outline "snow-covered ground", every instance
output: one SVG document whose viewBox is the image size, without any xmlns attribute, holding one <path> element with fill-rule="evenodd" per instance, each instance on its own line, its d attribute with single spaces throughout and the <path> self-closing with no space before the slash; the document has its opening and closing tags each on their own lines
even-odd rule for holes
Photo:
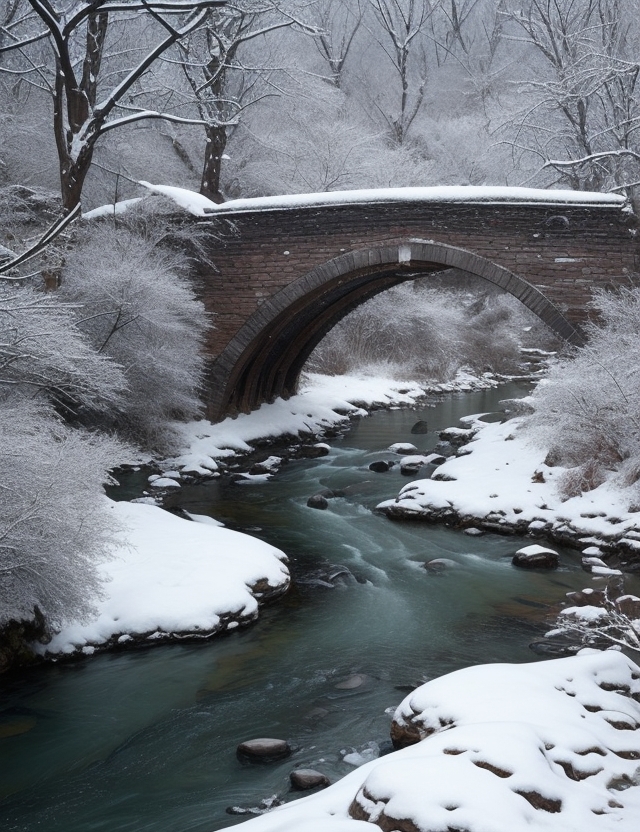
<svg viewBox="0 0 640 832">
<path fill-rule="evenodd" d="M 166 462 L 170 466 L 188 472 L 207 474 L 218 470 L 217 460 L 239 453 L 252 451 L 251 442 L 260 439 L 276 438 L 285 434 L 321 434 L 325 429 L 348 423 L 351 416 L 366 415 L 369 408 L 413 405 L 427 394 L 478 389 L 498 386 L 499 382 L 490 376 L 479 377 L 460 371 L 452 382 L 426 385 L 413 381 L 398 381 L 392 378 L 366 374 L 333 376 L 309 374 L 302 383 L 299 393 L 287 400 L 277 399 L 273 404 L 264 404 L 256 411 L 214 424 L 201 420 L 177 426 L 183 437 L 186 452 Z"/>
<path fill-rule="evenodd" d="M 462 455 L 450 459 L 438 468 L 434 478 L 409 482 L 394 500 L 384 501 L 378 508 L 391 516 L 437 520 L 460 520 L 463 525 L 479 525 L 491 530 L 516 529 L 523 533 L 544 534 L 561 541 L 576 541 L 586 548 L 602 545 L 628 552 L 640 552 L 640 513 L 629 510 L 630 496 L 610 481 L 579 496 L 562 500 L 557 483 L 567 469 L 544 464 L 548 449 L 535 444 L 531 436 L 521 428 L 524 416 L 502 423 L 487 424 L 471 417 L 467 425 L 478 432 L 462 450 Z"/>
<path fill-rule="evenodd" d="M 200 522 L 183 520 L 153 505 L 155 500 L 151 495 L 133 503 L 106 501 L 106 508 L 123 528 L 121 543 L 110 560 L 98 566 L 104 579 L 104 596 L 97 604 L 96 614 L 87 622 L 69 622 L 48 645 L 36 648 L 48 656 L 81 652 L 86 654 L 126 643 L 159 642 L 188 637 L 206 637 L 255 620 L 260 600 L 279 595 L 289 585 L 284 553 L 250 536 L 225 529 L 209 518 L 194 518 Z M 249 442 L 289 434 L 319 435 L 327 428 L 347 422 L 352 415 L 367 415 L 362 407 L 411 405 L 425 395 L 425 388 L 415 383 L 364 375 L 356 376 L 310 376 L 300 394 L 287 401 L 281 399 L 250 414 L 216 424 L 200 421 L 180 426 L 184 437 L 185 452 L 162 465 L 163 475 L 150 476 L 149 492 L 179 488 L 184 473 L 217 474 L 219 459 L 253 450 Z M 436 391 L 465 390 L 497 385 L 495 380 L 460 373 L 453 382 L 428 388 Z"/>
<path fill-rule="evenodd" d="M 105 580 L 103 597 L 96 605 L 96 613 L 89 621 L 67 623 L 48 645 L 40 646 L 39 652 L 51 655 L 81 652 L 91 654 L 97 649 L 136 641 L 159 642 L 181 637 L 204 637 L 248 623 L 256 618 L 260 601 L 285 591 L 289 582 L 284 553 L 255 538 L 208 523 L 186 521 L 154 506 L 112 501 L 105 498 L 105 510 L 113 514 L 117 524 L 121 526 L 120 546 L 113 551 L 113 558 L 98 566 Z"/>
<path fill-rule="evenodd" d="M 640 813 L 640 669 L 618 651 L 585 651 L 586 655 L 526 665 L 484 665 L 463 669 L 425 684 L 409 695 L 395 711 L 392 736 L 413 735 L 415 744 L 364 765 L 324 791 L 286 805 L 242 825 L 254 832 L 356 832 L 379 828 L 401 832 L 444 832 L 451 830 L 477 832 L 637 832 Z"/>
</svg>

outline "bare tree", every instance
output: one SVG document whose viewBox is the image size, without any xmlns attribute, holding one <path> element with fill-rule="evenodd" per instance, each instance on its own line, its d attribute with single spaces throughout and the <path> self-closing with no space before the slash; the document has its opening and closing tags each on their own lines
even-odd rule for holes
<svg viewBox="0 0 640 832">
<path fill-rule="evenodd" d="M 202 303 L 196 299 L 186 275 L 187 258 L 162 244 L 162 235 L 152 229 L 118 227 L 102 222 L 85 230 L 67 257 L 61 289 L 55 294 L 76 308 L 76 326 L 83 332 L 103 361 L 123 368 L 127 394 L 119 407 L 113 409 L 113 424 L 129 438 L 153 450 L 170 451 L 176 439 L 171 420 L 198 418 L 201 414 L 200 388 L 204 369 L 203 340 L 209 321 Z"/>
<path fill-rule="evenodd" d="M 391 64 L 400 91 L 398 105 L 391 114 L 377 104 L 379 110 L 389 125 L 394 140 L 400 145 L 404 142 L 408 132 L 422 105 L 428 78 L 427 43 L 427 32 L 430 19 L 439 4 L 439 0 L 376 0 L 369 0 L 377 26 L 369 29 Z"/>
<path fill-rule="evenodd" d="M 634 190 L 640 178 L 640 156 L 637 139 L 640 126 L 639 65 L 635 53 L 640 9 L 636 0 L 587 0 L 579 3 L 572 0 L 530 0 L 525 4 L 511 4 L 503 10 L 509 21 L 518 25 L 521 34 L 512 36 L 532 51 L 541 61 L 536 77 L 526 85 L 529 103 L 516 121 L 517 131 L 513 145 L 538 156 L 541 170 L 554 171 L 558 179 L 576 189 L 601 190 Z"/>
<path fill-rule="evenodd" d="M 277 86 L 272 81 L 273 70 L 263 62 L 258 66 L 245 62 L 246 45 L 258 39 L 263 40 L 278 30 L 295 26 L 304 28 L 304 24 L 278 0 L 234 0 L 211 14 L 206 24 L 193 32 L 178 44 L 178 59 L 188 84 L 187 104 L 194 101 L 206 134 L 206 144 L 200 192 L 216 202 L 224 201 L 221 185 L 222 162 L 229 137 L 245 110 L 270 95 L 278 94 Z"/>
<path fill-rule="evenodd" d="M 2 52 L 13 51 L 25 57 L 26 70 L 35 74 L 38 84 L 49 92 L 53 99 L 53 127 L 59 162 L 63 207 L 68 212 L 80 202 L 83 185 L 90 166 L 97 141 L 109 131 L 126 124 L 150 118 L 175 118 L 153 110 L 126 112 L 128 97 L 135 85 L 162 54 L 205 21 L 211 8 L 223 5 L 225 0 L 75 0 L 70 5 L 57 7 L 49 0 L 28 0 L 34 15 L 23 18 L 22 25 L 11 30 L 11 43 L 2 47 Z M 117 22 L 123 14 L 144 15 L 155 27 L 157 38 L 153 46 L 128 68 L 122 68 L 122 55 L 118 59 L 120 65 L 105 71 L 107 45 L 113 22 Z M 39 48 L 43 39 L 49 43 L 51 57 L 43 61 L 31 56 L 31 49 Z M 45 31 L 38 31 L 34 21 Z"/>
<path fill-rule="evenodd" d="M 352 47 L 355 38 L 361 26 L 365 7 L 362 0 L 328 0 L 312 7 L 315 23 L 318 29 L 315 39 L 316 46 L 324 61 L 328 64 L 331 82 L 337 87 L 341 88 L 345 64 Z"/>
</svg>

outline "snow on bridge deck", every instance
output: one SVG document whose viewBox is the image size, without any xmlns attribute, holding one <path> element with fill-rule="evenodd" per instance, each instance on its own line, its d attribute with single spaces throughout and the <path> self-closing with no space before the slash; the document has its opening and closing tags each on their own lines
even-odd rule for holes
<svg viewBox="0 0 640 832">
<path fill-rule="evenodd" d="M 581 191 L 493 186 L 448 186 L 369 189 L 258 197 L 233 200 L 218 204 L 195 192 L 169 186 L 139 182 L 154 193 L 163 195 L 173 200 L 184 209 L 197 216 L 210 216 L 215 214 L 296 209 L 307 207 L 357 205 L 380 203 L 457 203 L 474 204 L 483 203 L 528 205 L 526 204 L 549 205 L 595 206 L 623 208 L 627 200 L 620 195 Z"/>
</svg>

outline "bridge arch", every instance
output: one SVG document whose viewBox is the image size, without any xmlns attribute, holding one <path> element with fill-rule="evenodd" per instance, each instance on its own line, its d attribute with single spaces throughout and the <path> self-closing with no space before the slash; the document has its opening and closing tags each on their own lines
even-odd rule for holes
<svg viewBox="0 0 640 832">
<path fill-rule="evenodd" d="M 241 412 L 247 412 L 279 396 L 286 398 L 295 393 L 300 372 L 310 353 L 335 324 L 359 305 L 388 288 L 429 273 L 454 268 L 473 274 L 501 288 L 518 299 L 563 339 L 577 345 L 583 342 L 582 336 L 543 293 L 525 279 L 483 257 L 461 248 L 431 241 L 410 239 L 405 241 L 378 244 L 343 254 L 317 266 L 264 301 L 240 329 L 213 364 L 209 416 L 214 419 Z"/>
</svg>

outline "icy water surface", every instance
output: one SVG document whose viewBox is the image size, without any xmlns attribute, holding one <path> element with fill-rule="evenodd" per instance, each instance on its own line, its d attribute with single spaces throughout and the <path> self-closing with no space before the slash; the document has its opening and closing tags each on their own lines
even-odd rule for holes
<svg viewBox="0 0 640 832">
<path fill-rule="evenodd" d="M 0 828 L 5 832 L 212 832 L 247 819 L 225 813 L 228 806 L 252 807 L 275 793 L 288 799 L 288 774 L 295 767 L 314 767 L 337 779 L 351 769 L 342 759 L 344 752 L 376 743 L 386 750 L 390 717 L 384 710 L 399 703 L 411 685 L 473 663 L 537 660 L 527 645 L 545 629 L 539 624 L 540 604 L 559 600 L 567 590 L 587 585 L 576 552 L 562 551 L 562 569 L 553 573 L 530 573 L 512 568 L 510 558 L 522 539 L 489 535 L 476 538 L 428 524 L 392 522 L 370 510 L 408 481 L 397 469 L 385 474 L 371 474 L 367 465 L 393 442 L 411 441 L 423 452 L 438 442 L 437 431 L 455 423 L 461 415 L 495 410 L 499 399 L 525 392 L 512 384 L 499 390 L 453 396 L 431 409 L 381 411 L 356 423 L 347 435 L 334 441 L 328 458 L 288 463 L 271 482 L 258 485 L 211 484 L 183 488 L 175 500 L 194 513 L 208 514 L 284 549 L 290 556 L 297 585 L 281 603 L 264 611 L 257 625 L 201 645 L 167 646 L 100 656 L 79 662 L 37 669 L 18 679 L 3 679 L 0 697 Z M 297 749 L 292 758 L 271 766 L 245 767 L 235 759 L 237 743 L 257 736 L 286 737 Z M 348 496 L 331 501 L 327 512 L 306 508 L 306 498 L 324 487 L 346 490 Z M 428 575 L 421 563 L 436 556 L 455 560 L 459 567 L 442 576 Z M 330 565 L 343 565 L 351 572 L 329 589 Z M 354 673 L 363 676 L 363 684 L 349 691 L 336 686 Z M 416 436 L 409 431 L 418 419 L 427 419 L 432 432 Z"/>
</svg>

